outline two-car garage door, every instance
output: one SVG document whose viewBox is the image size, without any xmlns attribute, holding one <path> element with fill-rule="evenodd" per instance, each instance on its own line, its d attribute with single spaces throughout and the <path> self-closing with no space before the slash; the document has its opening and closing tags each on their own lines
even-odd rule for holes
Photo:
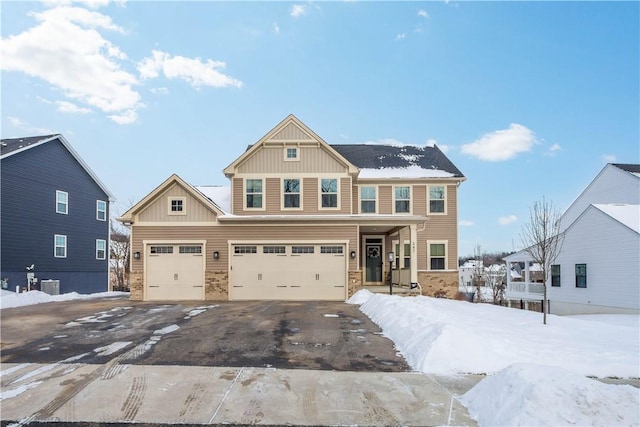
<svg viewBox="0 0 640 427">
<path fill-rule="evenodd" d="M 231 244 L 230 251 L 229 298 L 233 300 L 344 300 L 346 296 L 346 271 L 347 267 L 346 248 L 344 244 L 243 244 Z"/>
</svg>

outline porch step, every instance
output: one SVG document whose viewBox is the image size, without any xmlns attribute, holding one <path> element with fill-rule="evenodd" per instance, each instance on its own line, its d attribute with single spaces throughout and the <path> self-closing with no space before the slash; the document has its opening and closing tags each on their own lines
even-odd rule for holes
<svg viewBox="0 0 640 427">
<path fill-rule="evenodd" d="M 392 295 L 409 296 L 416 296 L 421 295 L 421 291 L 419 287 L 413 288 L 412 290 L 409 286 L 405 286 L 394 285 L 392 288 Z M 363 288 L 373 293 L 382 294 L 389 294 L 390 290 L 389 286 L 380 285 L 382 286 L 364 286 Z"/>
</svg>

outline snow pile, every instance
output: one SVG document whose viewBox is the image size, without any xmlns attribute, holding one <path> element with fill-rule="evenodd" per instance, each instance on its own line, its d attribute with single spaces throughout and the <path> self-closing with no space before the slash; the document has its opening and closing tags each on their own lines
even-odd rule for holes
<svg viewBox="0 0 640 427">
<path fill-rule="evenodd" d="M 639 390 L 629 385 L 615 385 L 605 384 L 561 368 L 532 364 L 514 364 L 495 375 L 484 379 L 459 399 L 467 408 L 471 416 L 481 425 L 497 426 L 526 425 L 578 425 L 582 426 L 625 425 L 638 425 L 640 418 L 640 408 Z"/>
<path fill-rule="evenodd" d="M 376 169 L 370 168 L 361 168 L 358 177 L 361 178 L 447 178 L 455 176 L 454 174 L 443 170 L 422 168 L 418 165 L 410 165 L 410 166 L 394 168 L 380 168 Z"/>
<path fill-rule="evenodd" d="M 59 301 L 67 301 L 81 299 L 90 299 L 108 297 L 125 296 L 129 296 L 129 293 L 123 292 L 104 292 L 92 294 L 79 294 L 75 292 L 58 295 L 52 295 L 39 291 L 31 291 L 22 293 L 18 293 L 2 290 L 0 293 L 0 309 L 25 306 L 35 304 Z"/>
<path fill-rule="evenodd" d="M 587 376 L 636 378 L 640 376 L 640 330 L 637 320 L 627 326 L 549 315 L 547 325 L 543 325 L 541 313 L 483 304 L 476 304 L 460 301 L 422 297 L 406 297 L 372 294 L 367 291 L 359 291 L 348 302 L 361 304 L 360 309 L 382 328 L 384 335 L 391 339 L 413 369 L 421 372 L 441 374 L 462 373 L 493 374 L 515 363 L 533 363 L 559 367 Z"/>
</svg>

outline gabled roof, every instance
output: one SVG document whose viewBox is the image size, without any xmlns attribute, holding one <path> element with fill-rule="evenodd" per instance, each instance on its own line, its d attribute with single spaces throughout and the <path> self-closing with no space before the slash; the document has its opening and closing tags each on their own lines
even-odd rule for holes
<svg viewBox="0 0 640 427">
<path fill-rule="evenodd" d="M 640 205 L 624 204 L 593 204 L 592 206 L 639 234 L 640 234 Z"/>
<path fill-rule="evenodd" d="M 193 186 L 189 184 L 177 175 L 173 174 L 168 178 L 145 197 L 129 209 L 120 217 L 116 219 L 121 222 L 132 222 L 134 216 L 155 200 L 157 196 L 163 193 L 173 185 L 178 184 L 183 188 L 192 196 L 198 200 L 218 216 L 225 215 L 224 211 L 211 199 Z"/>
<path fill-rule="evenodd" d="M 114 197 L 108 189 L 74 149 L 68 141 L 60 134 L 49 135 L 4 139 L 0 140 L 0 161 L 8 157 L 22 153 L 36 147 L 52 141 L 59 141 L 64 146 L 80 165 L 90 176 L 93 180 L 102 190 L 108 197 L 110 202 L 116 201 Z"/>
<path fill-rule="evenodd" d="M 336 160 L 348 168 L 349 173 L 357 174 L 357 168 L 296 117 L 292 114 L 290 114 L 257 142 L 249 146 L 245 152 L 222 171 L 228 178 L 235 173 L 235 169 L 264 145 L 268 143 L 285 143 L 289 142 L 311 143 L 315 143 L 319 144 L 325 148 L 329 154 L 333 156 Z"/>
<path fill-rule="evenodd" d="M 350 144 L 348 145 L 332 145 L 332 147 L 357 167 L 360 168 L 359 178 L 465 178 L 461 172 L 442 152 L 436 145 L 428 146 L 396 145 L 361 144 Z"/>
<path fill-rule="evenodd" d="M 640 164 L 625 164 L 613 163 L 610 165 L 612 165 L 624 171 L 631 173 L 640 178 Z"/>
</svg>

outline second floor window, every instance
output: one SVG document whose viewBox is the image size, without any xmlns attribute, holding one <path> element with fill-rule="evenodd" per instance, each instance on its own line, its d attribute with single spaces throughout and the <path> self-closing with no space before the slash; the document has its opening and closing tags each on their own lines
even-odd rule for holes
<svg viewBox="0 0 640 427">
<path fill-rule="evenodd" d="M 322 208 L 338 208 L 338 183 L 337 179 L 321 179 L 321 204 Z"/>
<path fill-rule="evenodd" d="M 445 213 L 445 186 L 429 186 L 429 213 Z"/>
<path fill-rule="evenodd" d="M 410 186 L 399 186 L 395 188 L 395 213 L 410 213 Z"/>
<path fill-rule="evenodd" d="M 68 214 L 68 193 L 66 192 L 57 190 L 56 193 L 56 213 L 63 214 Z"/>
<path fill-rule="evenodd" d="M 246 208 L 258 208 L 258 209 L 263 207 L 263 190 L 262 179 L 246 179 Z"/>
<path fill-rule="evenodd" d="M 106 221 L 107 211 L 107 206 L 106 202 L 101 200 L 97 200 L 96 207 L 96 219 L 102 221 Z"/>
<path fill-rule="evenodd" d="M 360 213 L 376 213 L 376 187 L 370 186 L 364 186 L 360 188 Z"/>
<path fill-rule="evenodd" d="M 284 208 L 300 208 L 300 179 L 283 179 L 283 204 Z"/>
</svg>

